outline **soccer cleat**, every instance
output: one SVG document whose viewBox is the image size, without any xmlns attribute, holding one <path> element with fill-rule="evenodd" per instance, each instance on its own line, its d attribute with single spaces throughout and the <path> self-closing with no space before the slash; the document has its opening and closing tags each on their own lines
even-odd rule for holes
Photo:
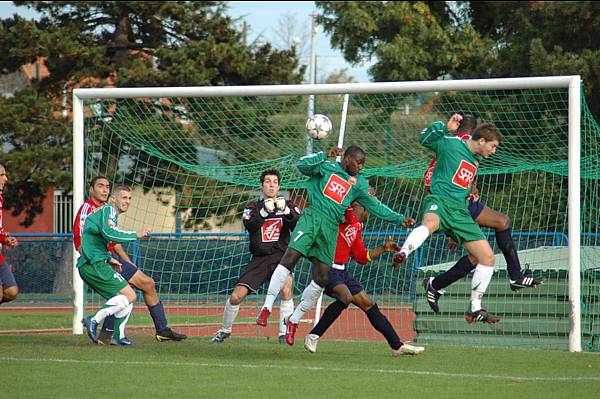
<svg viewBox="0 0 600 399">
<path fill-rule="evenodd" d="M 229 337 L 231 334 L 231 333 L 219 330 L 211 340 L 210 343 L 213 344 L 219 344 L 223 343 L 225 339 Z"/>
<path fill-rule="evenodd" d="M 306 350 L 312 353 L 315 353 L 317 349 L 318 341 L 319 343 L 320 336 L 315 334 L 309 334 L 305 336 L 304 341 L 304 346 Z"/>
<path fill-rule="evenodd" d="M 128 339 L 130 338 L 125 337 L 118 340 L 114 339 L 111 339 L 110 345 L 129 346 L 134 345 L 135 343 L 135 341 Z"/>
<path fill-rule="evenodd" d="M 82 320 L 83 325 L 86 330 L 88 336 L 92 342 L 97 344 L 98 342 L 97 331 L 98 323 L 95 321 L 89 316 Z"/>
<path fill-rule="evenodd" d="M 500 318 L 489 313 L 485 309 L 481 309 L 474 312 L 467 312 L 465 317 L 467 322 L 471 324 L 478 322 L 486 323 L 489 324 L 493 324 L 499 322 Z"/>
<path fill-rule="evenodd" d="M 285 334 L 284 335 L 280 335 L 278 336 L 278 340 L 279 344 L 284 344 L 286 343 Z"/>
<path fill-rule="evenodd" d="M 109 345 L 114 331 L 104 330 L 106 329 L 101 329 L 101 330 L 98 336 L 98 344 L 103 345 Z"/>
<path fill-rule="evenodd" d="M 439 308 L 438 301 L 440 297 L 444 294 L 444 290 L 437 290 L 431 285 L 435 277 L 424 278 L 422 285 L 426 292 L 427 301 L 430 307 L 435 313 L 439 313 Z"/>
<path fill-rule="evenodd" d="M 257 318 L 256 323 L 258 325 L 265 327 L 267 326 L 267 321 L 270 314 L 271 313 L 268 308 L 264 307 L 263 307 L 260 312 Z"/>
<path fill-rule="evenodd" d="M 294 339 L 296 331 L 298 327 L 298 324 L 292 323 L 289 319 L 287 320 L 286 321 L 286 332 L 285 336 L 286 342 L 288 345 L 293 346 L 294 344 Z"/>
<path fill-rule="evenodd" d="M 406 254 L 402 252 L 397 252 L 393 255 L 392 259 L 394 268 L 397 268 L 406 261 Z"/>
<path fill-rule="evenodd" d="M 531 270 L 527 268 L 524 272 L 522 277 L 516 280 L 510 280 L 510 287 L 512 291 L 517 292 L 522 288 L 535 287 L 544 283 L 545 279 L 544 277 L 531 277 Z"/>
<path fill-rule="evenodd" d="M 421 353 L 425 351 L 425 347 L 415 346 L 404 343 L 400 348 L 396 350 L 392 350 L 392 355 L 396 356 L 411 355 L 416 355 Z"/>
<path fill-rule="evenodd" d="M 169 341 L 167 340 L 179 341 L 183 340 L 187 338 L 187 335 L 178 333 L 172 330 L 171 328 L 167 327 L 166 329 L 159 331 L 157 331 L 155 337 L 158 342 Z"/>
</svg>

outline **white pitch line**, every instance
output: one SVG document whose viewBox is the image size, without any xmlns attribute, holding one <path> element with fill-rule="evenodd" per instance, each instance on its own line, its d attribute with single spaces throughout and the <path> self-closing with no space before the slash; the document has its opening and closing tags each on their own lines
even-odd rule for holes
<svg viewBox="0 0 600 399">
<path fill-rule="evenodd" d="M 338 372 L 372 373 L 377 374 L 401 374 L 423 376 L 445 377 L 452 378 L 481 378 L 516 381 L 558 381 L 565 382 L 588 381 L 600 381 L 600 376 L 596 377 L 580 377 L 558 376 L 540 377 L 542 376 L 507 376 L 491 374 L 467 374 L 433 371 L 404 370 L 398 369 L 342 368 L 337 368 L 313 366 L 291 366 L 279 364 L 240 364 L 218 363 L 184 362 L 156 362 L 132 361 L 88 360 L 50 358 L 30 358 L 0 357 L 0 361 L 4 361 L 40 363 L 60 363 L 104 365 L 163 366 L 204 367 L 215 367 L 249 369 L 262 369 L 269 368 L 281 370 L 283 368 L 292 370 Z"/>
</svg>

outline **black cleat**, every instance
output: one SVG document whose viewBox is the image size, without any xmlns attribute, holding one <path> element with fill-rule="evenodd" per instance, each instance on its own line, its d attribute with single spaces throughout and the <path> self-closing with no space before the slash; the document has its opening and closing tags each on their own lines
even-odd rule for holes
<svg viewBox="0 0 600 399">
<path fill-rule="evenodd" d="M 535 287 L 544 283 L 545 279 L 544 277 L 531 277 L 531 269 L 526 269 L 523 274 L 522 277 L 516 280 L 510 280 L 510 287 L 512 291 L 517 292 L 522 288 Z"/>
<path fill-rule="evenodd" d="M 178 333 L 172 330 L 171 328 L 167 327 L 167 328 L 161 331 L 157 331 L 155 337 L 158 342 L 166 341 L 171 340 L 175 341 L 179 341 L 183 340 L 187 338 L 187 335 Z"/>
<path fill-rule="evenodd" d="M 479 322 L 490 324 L 498 323 L 501 319 L 489 313 L 484 309 L 479 310 L 474 312 L 467 312 L 465 317 L 467 322 L 471 324 Z"/>
<path fill-rule="evenodd" d="M 219 344 L 223 343 L 225 339 L 229 337 L 232 334 L 230 333 L 219 330 L 211 340 L 210 343 L 213 344 Z"/>
<path fill-rule="evenodd" d="M 438 301 L 440 297 L 444 294 L 443 290 L 439 291 L 435 289 L 432 285 L 432 281 L 434 280 L 434 277 L 428 277 L 423 280 L 422 285 L 426 292 L 427 301 L 430 307 L 435 313 L 439 313 L 439 308 Z"/>
<path fill-rule="evenodd" d="M 113 336 L 114 331 L 110 331 L 105 329 L 101 329 L 100 333 L 98 335 L 98 344 L 103 345 L 109 345 L 111 344 L 111 340 Z"/>
</svg>

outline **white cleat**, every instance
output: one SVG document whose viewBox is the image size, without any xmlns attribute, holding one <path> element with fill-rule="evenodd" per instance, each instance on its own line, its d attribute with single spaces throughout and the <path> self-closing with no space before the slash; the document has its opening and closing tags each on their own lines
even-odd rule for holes
<svg viewBox="0 0 600 399">
<path fill-rule="evenodd" d="M 395 356 L 410 355 L 416 355 L 421 353 L 425 351 L 424 347 L 410 345 L 405 343 L 400 348 L 396 350 L 392 350 L 392 354 Z"/>
<path fill-rule="evenodd" d="M 319 336 L 315 334 L 309 334 L 305 336 L 304 341 L 304 346 L 306 350 L 312 353 L 316 352 L 320 336 Z"/>
</svg>

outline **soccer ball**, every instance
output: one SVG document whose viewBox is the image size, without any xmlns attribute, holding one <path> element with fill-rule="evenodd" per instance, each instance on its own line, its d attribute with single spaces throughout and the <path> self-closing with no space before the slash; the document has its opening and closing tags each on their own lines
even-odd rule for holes
<svg viewBox="0 0 600 399">
<path fill-rule="evenodd" d="M 308 136 L 314 139 L 320 140 L 325 138 L 329 135 L 333 128 L 332 123 L 328 117 L 324 115 L 320 114 L 316 114 L 307 120 L 306 124 L 306 128 Z"/>
</svg>

